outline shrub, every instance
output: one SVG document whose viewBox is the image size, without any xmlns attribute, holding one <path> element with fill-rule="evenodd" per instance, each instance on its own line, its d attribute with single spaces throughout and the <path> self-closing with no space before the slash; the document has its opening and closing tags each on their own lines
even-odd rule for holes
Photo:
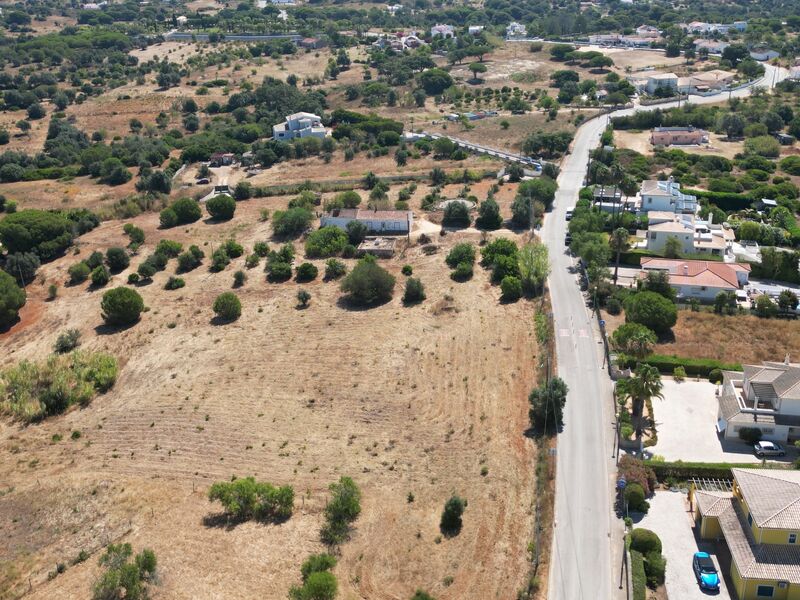
<svg viewBox="0 0 800 600">
<path fill-rule="evenodd" d="M 228 239 L 222 244 L 221 248 L 223 248 L 230 259 L 241 257 L 244 253 L 244 247 L 233 239 Z"/>
<path fill-rule="evenodd" d="M 712 359 L 698 359 L 664 355 L 658 355 L 654 354 L 647 356 L 644 360 L 646 363 L 656 367 L 663 373 L 672 373 L 676 366 L 683 366 L 688 376 L 693 376 L 708 377 L 709 373 L 714 369 L 737 371 L 742 371 L 741 364 L 728 364 Z M 621 356 L 618 362 L 622 368 L 630 368 L 635 367 L 637 362 L 642 362 L 634 357 L 626 356 Z"/>
<path fill-rule="evenodd" d="M 154 580 L 157 562 L 155 554 L 152 550 L 146 549 L 136 556 L 131 564 L 130 559 L 133 553 L 130 544 L 111 544 L 104 555 L 100 559 L 100 565 L 105 566 L 106 570 L 94 585 L 93 600 L 109 600 L 119 598 L 124 598 L 132 600 L 140 600 L 149 597 L 146 587 L 147 583 Z"/>
<path fill-rule="evenodd" d="M 77 284 L 86 281 L 91 273 L 91 270 L 84 260 L 81 262 L 71 265 L 68 270 L 71 284 Z"/>
<path fill-rule="evenodd" d="M 182 250 L 182 244 L 173 240 L 161 239 L 156 247 L 155 254 L 162 255 L 168 258 L 173 258 L 178 256 Z"/>
<path fill-rule="evenodd" d="M 641 460 L 626 454 L 621 457 L 618 466 L 619 475 L 627 480 L 628 484 L 636 483 L 643 489 L 645 496 L 649 496 L 652 492 L 657 483 L 656 476 L 652 468 Z"/>
<path fill-rule="evenodd" d="M 297 207 L 282 211 L 275 211 L 272 222 L 275 235 L 282 237 L 293 237 L 298 235 L 304 231 L 309 227 L 313 216 L 309 209 L 301 207 Z"/>
<path fill-rule="evenodd" d="M 622 311 L 622 303 L 618 299 L 614 298 L 610 298 L 606 303 L 605 309 L 609 314 L 614 316 L 619 315 Z"/>
<path fill-rule="evenodd" d="M 198 202 L 190 198 L 180 198 L 173 203 L 170 208 L 176 216 L 177 220 L 177 224 L 187 224 L 195 222 L 202 217 L 202 211 Z"/>
<path fill-rule="evenodd" d="M 484 246 L 481 250 L 482 259 L 481 264 L 485 267 L 493 267 L 499 257 L 503 256 L 516 258 L 518 253 L 518 247 L 514 241 L 504 238 L 499 238 Z"/>
<path fill-rule="evenodd" d="M 241 270 L 237 270 L 234 274 L 234 278 L 233 287 L 241 287 L 246 282 L 247 276 L 245 272 Z"/>
<path fill-rule="evenodd" d="M 680 382 L 684 381 L 686 377 L 686 372 L 683 366 L 677 366 L 673 371 L 673 377 L 676 382 Z"/>
<path fill-rule="evenodd" d="M 291 600 L 332 600 L 336 597 L 338 588 L 336 577 L 331 573 L 327 571 L 321 571 L 310 574 L 301 587 L 293 587 L 290 589 L 289 596 Z"/>
<path fill-rule="evenodd" d="M 420 279 L 411 277 L 409 277 L 406 281 L 403 299 L 403 303 L 406 305 L 412 305 L 421 302 L 426 299 L 424 287 Z"/>
<path fill-rule="evenodd" d="M 141 228 L 137 227 L 130 223 L 124 225 L 123 229 L 126 235 L 128 235 L 131 241 L 130 246 L 138 247 L 144 242 L 145 238 L 144 232 Z"/>
<path fill-rule="evenodd" d="M 76 351 L 66 355 L 52 355 L 43 363 L 33 363 L 24 361 L 13 367 L 0 372 L 0 411 L 7 413 L 24 422 L 36 421 L 50 415 L 60 414 L 75 404 L 86 405 L 98 393 L 104 392 L 111 388 L 116 380 L 118 369 L 116 359 L 107 354 Z"/>
<path fill-rule="evenodd" d="M 475 258 L 475 246 L 469 243 L 457 243 L 449 252 L 445 260 L 446 264 L 451 268 L 456 268 L 457 266 L 465 263 L 470 265 L 474 264 Z"/>
<path fill-rule="evenodd" d="M 660 539 L 653 531 L 643 528 L 636 528 L 631 533 L 630 548 L 644 555 L 654 552 L 660 554 L 662 551 L 662 544 Z"/>
<path fill-rule="evenodd" d="M 649 505 L 645 498 L 644 489 L 637 483 L 634 482 L 627 485 L 624 492 L 624 497 L 629 510 L 639 512 L 648 513 Z"/>
<path fill-rule="evenodd" d="M 118 273 L 128 267 L 130 263 L 130 260 L 126 251 L 120 247 L 112 247 L 107 250 L 105 260 L 106 264 L 111 272 L 112 273 Z"/>
<path fill-rule="evenodd" d="M 306 282 L 314 280 L 318 274 L 318 269 L 313 263 L 305 262 L 298 266 L 296 272 L 296 277 L 298 282 Z"/>
<path fill-rule="evenodd" d="M 340 254 L 343 249 L 348 243 L 349 239 L 347 233 L 337 227 L 331 226 L 327 226 L 311 233 L 306 240 L 305 249 L 306 255 L 311 258 L 320 257 L 328 257 Z"/>
<path fill-rule="evenodd" d="M 162 210 L 159 215 L 160 226 L 165 229 L 175 227 L 178 223 L 178 218 L 175 212 L 172 208 L 168 207 Z"/>
<path fill-rule="evenodd" d="M 254 245 L 253 252 L 259 257 L 267 257 L 270 251 L 268 244 L 265 242 L 256 242 Z"/>
<path fill-rule="evenodd" d="M 340 543 L 348 538 L 350 525 L 359 515 L 361 510 L 360 503 L 361 494 L 359 488 L 351 478 L 343 476 L 338 481 L 329 486 L 331 497 L 324 511 L 326 521 L 321 531 L 322 542 L 329 544 L 336 544 Z"/>
<path fill-rule="evenodd" d="M 677 309 L 674 303 L 655 292 L 643 291 L 628 296 L 625 301 L 626 321 L 641 324 L 657 333 L 667 333 L 677 321 Z"/>
<path fill-rule="evenodd" d="M 212 262 L 210 268 L 212 272 L 218 272 L 224 270 L 227 265 L 230 264 L 230 259 L 224 247 L 220 247 L 215 250 L 212 254 Z"/>
<path fill-rule="evenodd" d="M 336 566 L 337 562 L 336 558 L 330 554 L 325 553 L 310 555 L 303 563 L 301 567 L 301 573 L 303 581 L 306 581 L 311 574 L 330 570 Z"/>
<path fill-rule="evenodd" d="M 281 282 L 289 280 L 292 275 L 292 268 L 289 263 L 281 261 L 269 261 L 267 265 L 268 280 L 271 282 Z"/>
<path fill-rule="evenodd" d="M 103 264 L 104 258 L 102 253 L 98 251 L 93 251 L 90 255 L 84 262 L 88 265 L 91 270 L 93 270 L 97 267 Z"/>
<path fill-rule="evenodd" d="M 124 325 L 136 323 L 139 319 L 144 306 L 142 298 L 135 290 L 125 287 L 118 287 L 105 292 L 101 300 L 102 317 L 108 325 Z"/>
<path fill-rule="evenodd" d="M 647 579 L 647 584 L 650 588 L 655 589 L 660 585 L 664 584 L 665 579 L 666 559 L 658 552 L 651 552 L 646 555 L 644 566 Z"/>
<path fill-rule="evenodd" d="M 762 432 L 760 428 L 756 427 L 741 427 L 738 434 L 740 439 L 749 444 L 754 444 L 758 442 L 762 439 Z"/>
<path fill-rule="evenodd" d="M 498 229 L 502 226 L 503 222 L 497 202 L 493 198 L 489 198 L 481 203 L 478 210 L 479 215 L 476 221 L 476 227 L 480 229 L 489 230 L 494 230 Z"/>
<path fill-rule="evenodd" d="M 509 302 L 517 301 L 522 295 L 522 284 L 519 278 L 512 276 L 506 276 L 501 280 L 502 300 Z"/>
<path fill-rule="evenodd" d="M 529 395 L 529 419 L 532 427 L 541 432 L 556 434 L 563 426 L 563 411 L 566 401 L 568 390 L 566 383 L 560 377 L 553 377 L 538 387 L 533 389 Z"/>
<path fill-rule="evenodd" d="M 104 265 L 100 265 L 93 270 L 91 274 L 92 285 L 97 287 L 101 287 L 107 284 L 110 280 L 110 273 Z"/>
<path fill-rule="evenodd" d="M 185 286 L 185 282 L 182 278 L 170 276 L 164 287 L 167 290 L 174 290 L 182 288 Z"/>
<path fill-rule="evenodd" d="M 365 224 L 358 221 L 351 221 L 347 223 L 346 228 L 349 244 L 353 246 L 358 246 L 367 237 L 368 229 Z"/>
<path fill-rule="evenodd" d="M 431 595 L 426 592 L 418 589 L 415 593 L 411 598 L 411 600 L 436 600 Z"/>
<path fill-rule="evenodd" d="M 505 256 L 501 255 L 496 257 L 492 267 L 492 276 L 491 278 L 493 283 L 501 283 L 505 277 L 511 277 L 516 279 L 520 278 L 519 262 L 516 256 Z"/>
<path fill-rule="evenodd" d="M 206 201 L 206 208 L 210 216 L 216 220 L 228 220 L 232 218 L 236 209 L 236 201 L 228 195 L 224 194 L 215 196 Z"/>
<path fill-rule="evenodd" d="M 708 377 L 709 381 L 714 384 L 720 384 L 723 380 L 723 376 L 722 371 L 718 368 L 714 368 L 709 372 Z"/>
<path fill-rule="evenodd" d="M 467 227 L 470 225 L 471 221 L 468 208 L 461 202 L 454 201 L 447 204 L 444 210 L 442 225 L 454 227 Z"/>
<path fill-rule="evenodd" d="M 455 281 L 461 282 L 466 281 L 472 278 L 473 274 L 473 264 L 465 262 L 458 264 L 451 274 L 451 278 Z"/>
<path fill-rule="evenodd" d="M 4 270 L 15 278 L 19 285 L 23 286 L 33 281 L 37 270 L 42 265 L 37 255 L 31 252 L 17 252 L 7 256 L 5 262 Z"/>
<path fill-rule="evenodd" d="M 57 297 L 58 293 L 58 286 L 55 284 L 50 284 L 48 287 L 48 294 L 47 299 L 50 301 L 54 300 Z"/>
<path fill-rule="evenodd" d="M 189 247 L 188 251 L 181 253 L 178 257 L 178 267 L 177 272 L 182 273 L 190 271 L 200 266 L 204 253 L 200 248 L 195 245 Z"/>
<path fill-rule="evenodd" d="M 297 293 L 296 297 L 300 306 L 304 308 L 307 306 L 311 298 L 311 294 L 307 291 L 301 288 Z"/>
<path fill-rule="evenodd" d="M 63 354 L 71 351 L 78 347 L 80 343 L 80 331 L 76 329 L 69 329 L 58 335 L 54 347 L 54 352 L 58 354 Z"/>
<path fill-rule="evenodd" d="M 137 275 L 143 280 L 148 280 L 152 278 L 156 273 L 156 269 L 151 263 L 147 262 L 142 262 L 137 269 Z"/>
<path fill-rule="evenodd" d="M 237 520 L 253 519 L 275 521 L 281 521 L 290 518 L 293 511 L 294 491 L 292 487 L 288 486 L 276 487 L 268 483 L 257 482 L 252 476 L 241 479 L 236 479 L 230 482 L 218 482 L 213 484 L 209 491 L 209 500 L 220 502 L 228 516 Z"/>
<path fill-rule="evenodd" d="M 129 274 L 127 279 L 127 283 L 132 285 L 134 284 L 138 284 L 140 281 L 140 276 L 138 273 L 134 272 Z"/>
<path fill-rule="evenodd" d="M 233 321 L 239 318 L 241 314 L 241 303 L 238 297 L 233 292 L 225 292 L 216 297 L 212 307 L 214 312 L 218 318 L 224 321 Z"/>
<path fill-rule="evenodd" d="M 796 176 L 800 176 L 800 156 L 792 155 L 782 159 L 779 164 L 780 168 L 785 172 Z"/>
<path fill-rule="evenodd" d="M 352 258 L 356 256 L 357 251 L 356 247 L 349 243 L 342 251 L 342 258 Z"/>
<path fill-rule="evenodd" d="M 326 261 L 324 280 L 335 280 L 345 275 L 346 271 L 346 265 L 341 261 L 331 258 Z"/>
<path fill-rule="evenodd" d="M 446 501 L 440 520 L 440 529 L 442 533 L 448 536 L 453 536 L 459 534 L 462 527 L 462 515 L 467 505 L 467 501 L 454 494 Z"/>
<path fill-rule="evenodd" d="M 409 276 L 413 274 L 413 267 L 407 264 L 402 267 L 401 272 L 404 276 Z"/>
<path fill-rule="evenodd" d="M 152 266 L 155 271 L 162 271 L 165 269 L 169 259 L 166 255 L 162 254 L 156 252 L 146 258 L 144 262 Z"/>
<path fill-rule="evenodd" d="M 351 301 L 363 305 L 369 305 L 387 301 L 391 299 L 395 283 L 395 278 L 376 263 L 374 257 L 368 256 L 359 261 L 355 268 L 346 276 L 341 285 L 341 289 L 348 294 Z"/>
</svg>

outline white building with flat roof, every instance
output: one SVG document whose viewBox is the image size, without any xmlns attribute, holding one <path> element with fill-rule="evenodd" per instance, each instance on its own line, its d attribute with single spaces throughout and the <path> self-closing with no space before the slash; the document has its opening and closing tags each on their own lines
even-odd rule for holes
<svg viewBox="0 0 800 600">
<path fill-rule="evenodd" d="M 324 138 L 330 135 L 330 130 L 322 125 L 321 117 L 314 114 L 303 112 L 299 112 L 286 117 L 286 121 L 273 126 L 273 139 L 278 140 L 287 141 L 296 138 L 304 138 L 309 137 Z"/>
</svg>

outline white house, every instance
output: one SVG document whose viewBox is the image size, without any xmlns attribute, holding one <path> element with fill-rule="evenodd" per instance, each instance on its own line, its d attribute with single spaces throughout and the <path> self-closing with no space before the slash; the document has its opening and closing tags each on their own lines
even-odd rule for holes
<svg viewBox="0 0 800 600">
<path fill-rule="evenodd" d="M 648 214 L 648 229 L 639 234 L 646 237 L 645 247 L 649 252 L 663 253 L 666 249 L 668 240 L 675 239 L 680 243 L 680 253 L 685 255 L 706 253 L 722 257 L 729 253 L 735 236 L 731 230 L 721 225 L 695 218 L 694 214 L 678 214 L 670 212 L 653 211 Z"/>
<path fill-rule="evenodd" d="M 760 429 L 763 439 L 781 442 L 793 441 L 800 438 L 800 370 L 800 364 L 790 363 L 788 354 L 783 362 L 764 362 L 760 365 L 743 365 L 743 372 L 723 371 L 723 383 L 718 396 L 718 417 L 717 430 L 724 435 L 724 439 L 737 440 L 743 427 Z"/>
<path fill-rule="evenodd" d="M 654 211 L 665 211 L 673 213 L 684 213 L 695 214 L 698 205 L 696 196 L 681 192 L 679 184 L 671 178 L 667 181 L 651 180 L 646 180 L 642 182 L 639 193 L 641 199 L 640 206 L 640 212 L 647 213 Z"/>
<path fill-rule="evenodd" d="M 430 28 L 431 37 L 455 38 L 455 30 L 453 26 L 444 24 L 438 24 Z"/>
<path fill-rule="evenodd" d="M 704 50 L 709 54 L 716 55 L 721 55 L 724 50 L 730 45 L 728 42 L 698 38 L 693 41 L 696 51 L 699 53 Z"/>
<path fill-rule="evenodd" d="M 404 7 L 400 4 L 395 4 L 393 5 L 387 5 L 387 11 L 393 16 Z"/>
<path fill-rule="evenodd" d="M 511 22 L 506 29 L 506 38 L 523 38 L 527 36 L 527 31 L 525 26 L 519 23 L 515 22 Z"/>
<path fill-rule="evenodd" d="M 758 61 L 765 61 L 772 60 L 776 58 L 780 57 L 780 53 L 771 49 L 758 49 L 750 52 L 750 57 Z"/>
<path fill-rule="evenodd" d="M 474 25 L 468 27 L 468 33 L 471 35 L 477 35 L 481 33 L 485 28 L 485 26 L 481 25 Z"/>
<path fill-rule="evenodd" d="M 321 226 L 334 226 L 344 230 L 350 222 L 356 221 L 364 224 L 370 233 L 383 234 L 406 234 L 410 232 L 413 225 L 413 213 L 409 211 L 359 209 L 336 209 L 321 216 Z"/>
<path fill-rule="evenodd" d="M 660 37 L 660 32 L 658 28 L 650 25 L 640 25 L 636 30 L 636 35 L 641 37 L 656 38 Z"/>
<path fill-rule="evenodd" d="M 712 261 L 668 259 L 647 257 L 641 259 L 642 276 L 653 271 L 663 271 L 668 273 L 670 286 L 675 290 L 679 299 L 695 299 L 706 302 L 712 302 L 720 292 L 736 292 L 748 283 L 749 275 L 751 269 L 749 264 L 728 263 Z"/>
<path fill-rule="evenodd" d="M 659 88 L 668 88 L 674 91 L 677 90 L 678 84 L 678 76 L 673 73 L 656 73 L 647 76 L 644 89 L 648 94 L 653 94 Z"/>
<path fill-rule="evenodd" d="M 286 121 L 273 126 L 273 138 L 276 140 L 283 140 L 285 141 L 296 138 L 304 138 L 309 137 L 324 138 L 330 135 L 330 130 L 322 125 L 321 117 L 310 113 L 301 112 L 286 116 Z"/>
<path fill-rule="evenodd" d="M 178 26 L 182 27 L 186 25 L 188 21 L 188 17 L 184 15 L 179 15 L 181 16 L 176 17 L 176 22 Z"/>
</svg>

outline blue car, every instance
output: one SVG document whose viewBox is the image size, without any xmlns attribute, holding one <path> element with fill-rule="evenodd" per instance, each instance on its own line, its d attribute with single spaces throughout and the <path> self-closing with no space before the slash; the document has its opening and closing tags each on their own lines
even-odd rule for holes
<svg viewBox="0 0 800 600">
<path fill-rule="evenodd" d="M 714 563 L 707 552 L 698 552 L 694 554 L 692 565 L 695 575 L 701 588 L 710 591 L 718 591 L 720 584 L 720 578 Z"/>
</svg>

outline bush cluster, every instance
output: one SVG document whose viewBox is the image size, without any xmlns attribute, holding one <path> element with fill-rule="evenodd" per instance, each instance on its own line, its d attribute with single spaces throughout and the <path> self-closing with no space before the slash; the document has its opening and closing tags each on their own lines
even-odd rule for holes
<svg viewBox="0 0 800 600">
<path fill-rule="evenodd" d="M 125 287 L 117 287 L 104 293 L 101 303 L 102 317 L 107 325 L 127 325 L 135 323 L 139 320 L 141 312 L 144 310 L 144 304 L 141 295 L 133 289 Z"/>
<path fill-rule="evenodd" d="M 216 297 L 212 307 L 214 312 L 219 319 L 230 322 L 239 318 L 241 314 L 241 303 L 237 295 L 232 292 L 225 292 Z"/>
<path fill-rule="evenodd" d="M 311 233 L 306 240 L 305 249 L 306 255 L 310 258 L 321 258 L 335 256 L 340 254 L 349 241 L 348 234 L 337 227 L 327 226 Z"/>
<path fill-rule="evenodd" d="M 238 520 L 245 520 L 252 519 L 274 521 L 282 521 L 291 517 L 293 511 L 294 491 L 291 486 L 276 487 L 268 483 L 256 481 L 252 476 L 241 479 L 236 479 L 230 482 L 217 482 L 211 486 L 208 496 L 210 501 L 219 501 L 230 518 Z"/>
<path fill-rule="evenodd" d="M 145 600 L 149 597 L 147 591 L 147 584 L 154 581 L 157 562 L 155 553 L 149 549 L 145 549 L 134 557 L 131 544 L 110 544 L 99 560 L 100 565 L 106 568 L 94 586 L 93 593 L 93 600 L 114 600 L 121 598 L 128 600 Z"/>
<path fill-rule="evenodd" d="M 87 405 L 96 394 L 105 392 L 113 386 L 117 378 L 118 368 L 116 359 L 112 356 L 101 352 L 95 353 L 76 351 L 67 355 L 52 355 L 42 363 L 23 361 L 16 366 L 0 372 L 0 410 L 16 419 L 26 422 L 33 422 L 51 415 L 60 414 L 74 404 Z"/>
<path fill-rule="evenodd" d="M 14 278 L 10 275 L 3 271 L 0 271 L 0 331 L 12 325 L 17 320 L 19 311 L 26 303 L 26 296 L 24 290 L 20 288 Z"/>
<path fill-rule="evenodd" d="M 338 482 L 329 485 L 331 496 L 324 512 L 325 522 L 321 531 L 322 542 L 331 545 L 339 544 L 349 537 L 351 523 L 357 519 L 361 510 L 360 504 L 361 494 L 359 488 L 351 478 L 342 475 Z"/>
<path fill-rule="evenodd" d="M 371 305 L 380 303 L 391 299 L 396 280 L 394 276 L 378 265 L 375 258 L 369 255 L 361 259 L 351 272 L 346 276 L 341 285 L 341 290 L 348 294 L 351 301 L 360 305 Z"/>
</svg>

